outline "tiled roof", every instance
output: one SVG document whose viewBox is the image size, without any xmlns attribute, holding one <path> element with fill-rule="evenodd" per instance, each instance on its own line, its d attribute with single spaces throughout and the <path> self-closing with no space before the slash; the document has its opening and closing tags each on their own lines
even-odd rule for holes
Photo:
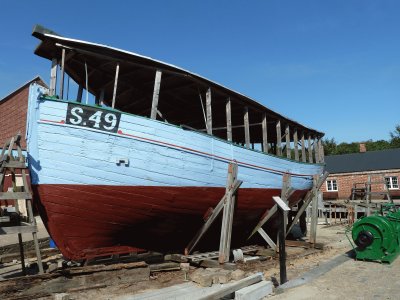
<svg viewBox="0 0 400 300">
<path fill-rule="evenodd" d="M 381 170 L 400 169 L 400 147 L 395 149 L 390 149 L 377 151 L 373 151 L 361 153 L 357 153 L 340 155 L 333 155 L 325 157 L 326 169 L 329 173 L 348 173 L 353 172 L 372 171 Z"/>
</svg>

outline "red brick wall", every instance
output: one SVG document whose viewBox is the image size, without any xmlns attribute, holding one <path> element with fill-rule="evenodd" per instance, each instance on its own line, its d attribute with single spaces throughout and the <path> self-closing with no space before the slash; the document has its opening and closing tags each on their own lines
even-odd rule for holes
<svg viewBox="0 0 400 300">
<path fill-rule="evenodd" d="M 371 175 L 371 181 L 382 181 L 381 173 L 385 176 L 397 176 L 400 181 L 400 170 L 387 170 L 385 171 L 363 172 L 352 173 L 334 174 L 330 174 L 327 180 L 336 179 L 338 191 L 336 192 L 328 192 L 327 189 L 326 182 L 322 185 L 321 190 L 324 195 L 324 199 L 330 200 L 330 198 L 345 199 L 351 199 L 352 190 L 354 183 L 366 183 L 368 180 L 368 175 Z M 372 184 L 370 189 L 374 192 L 380 192 L 384 191 L 384 184 Z M 400 190 L 390 190 L 390 194 L 393 196 L 400 196 Z M 372 198 L 383 198 L 383 196 L 372 196 Z M 359 185 L 360 188 L 364 185 Z"/>
<path fill-rule="evenodd" d="M 26 147 L 25 135 L 26 125 L 26 120 L 28 101 L 29 85 L 24 88 L 13 95 L 8 99 L 0 101 L 0 149 L 4 146 L 5 141 L 20 131 L 22 137 L 21 140 L 21 145 L 24 150 Z"/>
</svg>

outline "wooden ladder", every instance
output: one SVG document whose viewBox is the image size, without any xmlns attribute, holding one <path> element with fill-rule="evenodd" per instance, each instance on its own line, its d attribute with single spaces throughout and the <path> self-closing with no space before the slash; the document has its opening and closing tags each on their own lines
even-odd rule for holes
<svg viewBox="0 0 400 300">
<path fill-rule="evenodd" d="M 40 274 L 43 274 L 43 268 L 37 235 L 38 231 L 36 221 L 33 214 L 32 205 L 32 195 L 26 172 L 27 168 L 20 144 L 21 136 L 22 135 L 18 134 L 5 143 L 0 155 L 0 200 L 13 200 L 15 211 L 19 216 L 20 210 L 18 200 L 25 200 L 27 211 L 27 218 L 26 222 L 19 222 L 19 225 L 10 224 L 10 219 L 6 216 L 0 217 L 0 235 L 14 234 L 18 233 L 18 238 L 21 257 L 22 271 L 25 276 L 26 274 L 22 234 L 25 233 L 32 233 L 37 258 L 37 262 Z M 5 187 L 4 184 L 6 175 L 11 176 L 12 185 L 11 190 L 4 191 Z M 16 177 L 16 170 L 21 170 L 22 186 L 17 186 Z M 17 156 L 13 154 L 15 148 Z M 0 212 L 4 212 L 3 211 L 0 207 Z"/>
</svg>

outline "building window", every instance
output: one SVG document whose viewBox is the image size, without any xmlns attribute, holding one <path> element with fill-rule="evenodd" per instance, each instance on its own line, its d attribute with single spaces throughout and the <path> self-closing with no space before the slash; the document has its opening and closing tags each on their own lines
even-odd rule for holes
<svg viewBox="0 0 400 300">
<path fill-rule="evenodd" d="M 337 183 L 336 179 L 331 179 L 333 180 L 327 180 L 326 183 L 327 191 L 338 191 Z"/>
<path fill-rule="evenodd" d="M 391 176 L 389 177 L 385 177 L 385 179 L 386 185 L 388 189 L 399 189 L 398 181 L 398 177 L 396 176 Z"/>
</svg>

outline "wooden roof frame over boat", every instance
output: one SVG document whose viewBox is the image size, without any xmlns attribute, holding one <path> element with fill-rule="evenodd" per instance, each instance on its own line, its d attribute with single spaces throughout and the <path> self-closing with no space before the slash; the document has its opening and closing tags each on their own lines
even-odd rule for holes
<svg viewBox="0 0 400 300">
<path fill-rule="evenodd" d="M 50 87 L 50 96 L 56 96 L 57 79 L 58 80 L 58 96 L 63 100 L 65 91 L 65 72 L 79 85 L 76 101 L 81 102 L 84 89 L 94 95 L 96 104 L 104 104 L 121 111 L 164 121 L 187 129 L 206 133 L 251 149 L 261 149 L 263 152 L 304 162 L 314 163 L 324 163 L 324 155 L 322 141 L 323 133 L 298 123 L 271 110 L 248 97 L 198 75 L 172 65 L 144 56 L 107 46 L 74 39 L 65 38 L 37 24 L 31 34 L 42 41 L 36 49 L 34 53 L 52 61 Z M 59 79 L 57 77 L 57 67 L 60 66 Z"/>
</svg>

